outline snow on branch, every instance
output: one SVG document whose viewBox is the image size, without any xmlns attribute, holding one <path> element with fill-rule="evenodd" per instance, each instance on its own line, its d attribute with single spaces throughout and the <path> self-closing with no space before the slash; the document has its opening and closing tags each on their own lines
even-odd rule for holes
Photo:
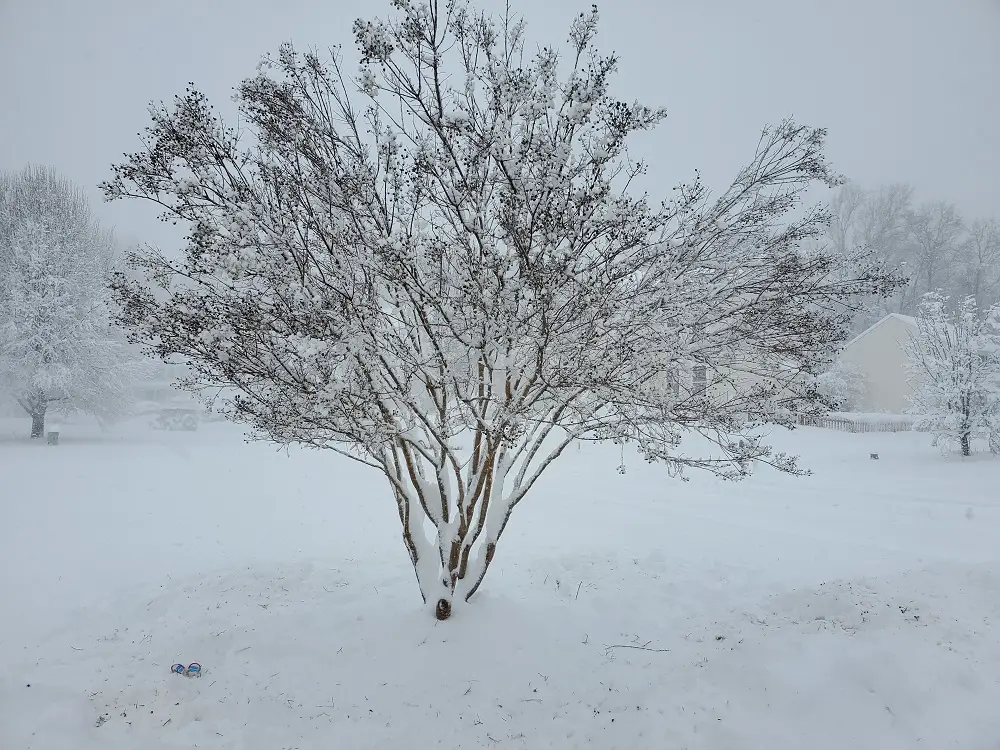
<svg viewBox="0 0 1000 750">
<path fill-rule="evenodd" d="M 993 446 L 1000 431 L 1000 306 L 995 306 L 981 315 L 974 297 L 966 297 L 951 311 L 948 298 L 939 293 L 928 293 L 923 299 L 917 324 L 917 335 L 907 345 L 910 372 L 918 386 L 911 400 L 911 412 L 919 416 L 914 428 L 932 432 L 935 442 L 957 447 L 963 455 L 970 456 L 972 440 L 980 436 L 987 437 Z"/>
</svg>

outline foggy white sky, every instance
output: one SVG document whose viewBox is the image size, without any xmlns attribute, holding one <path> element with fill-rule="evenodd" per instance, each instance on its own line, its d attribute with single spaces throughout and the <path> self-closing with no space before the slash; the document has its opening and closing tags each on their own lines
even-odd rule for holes
<svg viewBox="0 0 1000 750">
<path fill-rule="evenodd" d="M 830 128 L 830 154 L 837 169 L 862 183 L 901 181 L 914 183 L 920 197 L 955 201 L 968 216 L 1000 215 L 1000 0 L 618 0 L 602 4 L 601 48 L 622 56 L 617 96 L 669 108 L 669 120 L 641 145 L 663 194 L 697 166 L 715 187 L 749 156 L 761 126 L 791 114 L 804 123 Z M 147 101 L 170 98 L 192 80 L 219 105 L 227 105 L 231 87 L 252 73 L 259 58 L 287 39 L 302 47 L 344 44 L 353 61 L 350 28 L 354 17 L 384 15 L 389 2 L 377 0 L 0 0 L 0 169 L 19 169 L 28 162 L 50 164 L 100 197 L 95 184 L 109 176 L 111 163 L 138 146 L 136 134 L 147 124 Z M 512 0 L 513 9 L 526 17 L 530 41 L 562 44 L 572 16 L 589 8 L 589 0 Z M 121 202 L 98 208 L 124 240 L 164 242 L 172 236 L 153 219 L 153 209 Z M 478 0 L 479 4 L 500 10 L 504 0 Z"/>
</svg>

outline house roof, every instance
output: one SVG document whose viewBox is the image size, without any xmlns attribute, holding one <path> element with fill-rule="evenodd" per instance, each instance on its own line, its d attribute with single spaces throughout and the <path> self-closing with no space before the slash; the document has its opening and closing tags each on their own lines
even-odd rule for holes
<svg viewBox="0 0 1000 750">
<path fill-rule="evenodd" d="M 846 349 L 862 339 L 883 325 L 888 321 L 892 319 L 896 319 L 916 329 L 917 325 L 917 319 L 913 317 L 895 313 L 890 313 L 878 321 L 846 343 L 843 348 Z"/>
<path fill-rule="evenodd" d="M 882 326 L 891 319 L 896 319 L 900 321 L 914 329 L 917 329 L 919 321 L 915 317 L 894 313 L 890 313 L 850 340 L 842 347 L 841 351 L 845 350 Z M 948 324 L 949 331 L 954 335 L 955 329 L 952 324 Z M 983 352 L 987 350 L 981 348 L 979 352 Z"/>
</svg>

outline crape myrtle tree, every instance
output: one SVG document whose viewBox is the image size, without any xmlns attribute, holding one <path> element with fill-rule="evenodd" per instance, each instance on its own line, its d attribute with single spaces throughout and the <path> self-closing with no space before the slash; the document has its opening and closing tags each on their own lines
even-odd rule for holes
<svg viewBox="0 0 1000 750">
<path fill-rule="evenodd" d="M 788 122 L 764 131 L 753 158 L 715 199 L 698 180 L 676 187 L 672 199 L 653 205 L 632 186 L 647 168 L 625 151 L 629 135 L 656 127 L 665 112 L 612 98 L 609 87 L 618 61 L 595 50 L 597 8 L 572 22 L 566 56 L 549 47 L 528 53 L 522 23 L 509 15 L 494 19 L 461 2 L 395 0 L 393 19 L 355 23 L 361 70 L 349 75 L 338 55 L 299 54 L 289 45 L 236 89 L 242 133 L 224 125 L 202 94 L 190 87 L 170 105 L 154 106 L 143 150 L 127 157 L 104 188 L 108 198 L 143 198 L 163 205 L 165 218 L 191 227 L 183 253 L 176 257 L 150 250 L 134 259 L 146 281 L 115 281 L 133 336 L 163 356 L 180 355 L 192 364 L 191 389 L 230 387 L 237 393 L 223 408 L 270 440 L 332 449 L 385 474 L 423 598 L 441 620 L 480 587 L 512 512 L 551 463 L 575 440 L 631 441 L 648 460 L 740 478 L 758 461 L 798 473 L 795 457 L 773 453 L 753 432 L 766 419 L 790 423 L 793 410 L 809 403 L 800 379 L 842 338 L 857 298 L 892 290 L 895 280 L 860 255 L 849 259 L 798 250 L 801 241 L 821 233 L 826 213 L 800 204 L 809 185 L 836 182 L 821 153 L 825 132 Z M 713 389 L 680 387 L 667 374 L 694 367 L 711 376 Z M 709 439 L 703 455 L 681 452 L 681 437 L 693 431 Z"/>
<path fill-rule="evenodd" d="M 130 376 L 139 371 L 137 360 L 110 314 L 108 282 L 117 251 L 113 235 L 95 222 L 83 191 L 48 167 L 29 167 L 20 172 L 0 174 L 0 388 L 13 395 L 32 420 L 31 438 L 44 435 L 46 414 L 53 407 L 63 414 L 80 410 L 110 421 L 129 403 Z"/>
<path fill-rule="evenodd" d="M 935 444 L 957 446 L 964 456 L 970 456 L 972 439 L 980 435 L 989 437 L 991 450 L 998 450 L 997 433 L 1000 429 L 1000 305 L 981 315 L 974 297 L 966 297 L 952 311 L 948 298 L 938 293 L 928 293 L 923 299 L 917 324 L 917 333 L 905 347 L 910 361 L 909 368 L 918 385 L 911 399 L 911 411 L 919 416 L 915 427 L 933 433 Z"/>
</svg>

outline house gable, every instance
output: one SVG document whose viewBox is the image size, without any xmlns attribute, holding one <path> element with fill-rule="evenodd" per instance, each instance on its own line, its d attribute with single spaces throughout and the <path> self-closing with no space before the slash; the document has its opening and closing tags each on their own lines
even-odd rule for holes
<svg viewBox="0 0 1000 750">
<path fill-rule="evenodd" d="M 911 317 L 898 314 L 889 314 L 847 343 L 841 353 L 841 360 L 856 367 L 864 374 L 866 381 L 866 393 L 862 403 L 862 410 L 869 412 L 903 413 L 909 405 L 908 397 L 914 393 L 913 379 L 907 367 L 909 359 L 905 351 L 906 345 L 917 332 L 917 320 Z"/>
</svg>

